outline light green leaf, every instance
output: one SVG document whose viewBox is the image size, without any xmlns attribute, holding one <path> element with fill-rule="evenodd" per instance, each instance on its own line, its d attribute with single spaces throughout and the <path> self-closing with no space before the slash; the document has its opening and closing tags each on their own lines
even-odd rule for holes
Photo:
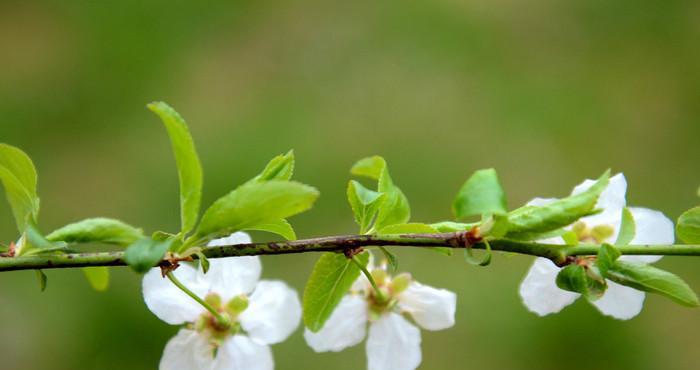
<svg viewBox="0 0 700 370">
<path fill-rule="evenodd" d="M 634 238 L 636 234 L 636 224 L 633 216 L 629 208 L 624 208 L 622 212 L 622 216 L 620 229 L 617 240 L 615 244 L 618 245 L 628 245 Z"/>
<path fill-rule="evenodd" d="M 475 172 L 466 182 L 460 190 L 452 205 L 454 215 L 458 219 L 464 219 L 473 216 L 492 214 L 499 215 L 504 215 L 507 211 L 507 206 L 506 197 L 496 172 L 494 169 L 483 169 Z"/>
<path fill-rule="evenodd" d="M 286 154 L 276 156 L 270 161 L 262 172 L 251 181 L 260 182 L 274 180 L 290 180 L 293 174 L 295 163 L 295 158 L 293 150 L 291 150 Z"/>
<path fill-rule="evenodd" d="M 124 255 L 125 262 L 135 271 L 139 273 L 145 273 L 158 264 L 162 259 L 172 244 L 172 240 L 158 241 L 148 238 L 144 238 L 136 242 L 127 248 Z"/>
<path fill-rule="evenodd" d="M 127 246 L 144 237 L 142 231 L 118 220 L 106 218 L 91 218 L 67 225 L 49 234 L 46 238 L 51 242 L 62 241 L 68 243 L 98 243 L 113 244 L 123 246 Z"/>
<path fill-rule="evenodd" d="M 35 270 L 37 278 L 39 282 L 40 287 L 40 291 L 43 292 L 46 290 L 47 284 L 47 277 L 45 273 L 41 270 Z"/>
<path fill-rule="evenodd" d="M 319 196 L 319 192 L 314 187 L 291 181 L 271 180 L 266 182 L 246 183 L 218 200 L 207 210 L 202 218 L 197 234 L 200 237 L 210 238 L 227 235 L 239 230 L 254 229 L 262 225 L 270 224 L 308 210 Z"/>
<path fill-rule="evenodd" d="M 398 224 L 387 226 L 378 231 L 377 234 L 381 235 L 400 234 L 426 234 L 439 233 L 439 231 L 433 227 L 427 224 L 421 223 L 405 223 L 403 224 Z"/>
<path fill-rule="evenodd" d="M 544 233 L 558 229 L 573 223 L 582 217 L 597 213 L 594 208 L 601 193 L 607 187 L 610 175 L 610 171 L 606 171 L 589 189 L 576 195 L 557 200 L 544 206 L 526 206 L 515 210 L 509 213 L 509 230 L 508 237 L 516 239 L 523 239 L 520 234 Z"/>
<path fill-rule="evenodd" d="M 387 226 L 377 232 L 378 235 L 407 234 L 430 234 L 439 233 L 440 231 L 431 225 L 420 223 L 405 223 L 403 224 L 398 224 Z M 435 252 L 447 256 L 451 256 L 453 253 L 453 249 L 446 247 L 431 247 L 427 248 L 420 248 Z"/>
<path fill-rule="evenodd" d="M 210 267 L 210 263 L 206 255 L 200 251 L 201 252 L 196 252 L 195 255 L 196 255 L 204 273 L 204 274 L 208 273 Z"/>
<path fill-rule="evenodd" d="M 394 272 L 398 269 L 398 257 L 386 248 L 387 247 L 380 246 L 379 249 L 381 251 L 385 258 L 388 264 L 391 268 L 391 271 Z"/>
<path fill-rule="evenodd" d="M 347 193 L 347 198 L 353 212 L 356 221 L 360 228 L 360 233 L 364 234 L 369 230 L 386 196 L 386 194 L 373 191 L 366 188 L 357 181 L 352 180 L 348 182 Z"/>
<path fill-rule="evenodd" d="M 485 249 L 485 254 L 480 258 L 476 258 L 473 253 L 473 249 L 471 247 L 467 247 L 464 251 L 464 256 L 466 262 L 472 265 L 479 266 L 487 266 L 491 263 L 492 257 L 492 252 L 490 244 L 488 240 L 484 239 Z"/>
<path fill-rule="evenodd" d="M 463 223 L 447 221 L 431 224 L 429 225 L 441 233 L 454 232 L 467 231 L 472 229 L 473 227 L 478 225 L 478 223 Z"/>
<path fill-rule="evenodd" d="M 380 229 L 390 225 L 406 223 L 410 218 L 410 207 L 408 201 L 402 191 L 394 185 L 390 176 L 385 160 L 381 157 L 377 156 L 373 156 L 361 160 L 356 163 L 351 170 L 352 174 L 358 176 L 364 176 L 378 181 L 378 192 L 385 194 L 385 198 L 381 205 L 377 214 L 374 226 L 375 229 Z"/>
<path fill-rule="evenodd" d="M 318 332 L 323 326 L 343 297 L 348 292 L 355 280 L 359 277 L 360 271 L 357 265 L 342 254 L 329 252 L 323 254 L 318 260 L 306 285 L 303 300 L 303 313 L 305 326 L 314 332 Z M 365 252 L 356 256 L 365 267 L 369 260 L 369 253 Z"/>
<path fill-rule="evenodd" d="M 192 230 L 197 222 L 200 208 L 203 183 L 203 171 L 195 147 L 194 142 L 184 119 L 172 108 L 164 102 L 155 102 L 148 105 L 148 108 L 160 117 L 168 132 L 177 164 L 180 186 L 181 227 L 183 235 Z"/>
<path fill-rule="evenodd" d="M 31 160 L 24 152 L 17 148 L 6 144 L 0 144 L 0 179 L 5 189 L 7 199 L 11 207 L 19 232 L 23 233 L 28 223 L 36 223 L 39 211 L 39 199 L 37 195 L 37 174 L 34 166 Z"/>
<path fill-rule="evenodd" d="M 621 261 L 618 260 L 614 265 L 610 267 L 607 274 L 607 278 L 617 283 L 639 290 L 663 295 L 673 300 L 682 305 L 694 307 L 699 305 L 698 297 L 688 285 L 679 277 L 671 273 L 646 264 L 638 264 Z"/>
<path fill-rule="evenodd" d="M 700 244 L 700 207 L 695 207 L 683 213 L 679 218 L 676 225 L 676 232 L 682 241 L 687 244 Z"/>
<path fill-rule="evenodd" d="M 24 255 L 38 254 L 56 251 L 63 249 L 66 247 L 65 243 L 59 242 L 52 242 L 46 239 L 34 224 L 28 224 L 25 231 L 25 241 L 26 245 L 21 247 L 19 254 Z"/>
<path fill-rule="evenodd" d="M 110 273 L 108 267 L 101 266 L 99 267 L 90 267 L 82 268 L 83 273 L 94 290 L 101 292 L 106 290 L 109 286 L 109 281 Z"/>
<path fill-rule="evenodd" d="M 284 219 L 278 219 L 265 223 L 261 223 L 254 226 L 246 228 L 245 230 L 249 230 L 262 231 L 273 233 L 283 237 L 287 240 L 296 240 L 296 235 L 294 230 L 290 223 Z"/>
</svg>

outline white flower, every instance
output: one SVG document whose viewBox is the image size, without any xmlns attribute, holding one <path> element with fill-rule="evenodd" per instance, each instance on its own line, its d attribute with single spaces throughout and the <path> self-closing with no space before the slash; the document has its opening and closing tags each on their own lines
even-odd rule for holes
<svg viewBox="0 0 700 370">
<path fill-rule="evenodd" d="M 308 345 L 316 352 L 339 351 L 358 344 L 364 339 L 369 321 L 369 331 L 366 349 L 369 370 L 412 370 L 418 367 L 422 359 L 420 330 L 401 315 L 406 313 L 419 326 L 427 330 L 442 330 L 453 326 L 455 321 L 456 295 L 449 291 L 426 286 L 412 280 L 409 274 L 401 274 L 392 279 L 388 276 L 383 268 L 372 269 L 372 275 L 386 299 L 380 301 L 366 278 L 362 276 L 356 281 L 350 293 L 343 298 L 322 329 L 316 334 L 307 329 L 304 335 Z"/>
<path fill-rule="evenodd" d="M 627 186 L 625 177 L 620 173 L 611 178 L 608 186 L 602 193 L 596 205 L 602 212 L 582 219 L 570 228 L 576 232 L 578 239 L 589 243 L 600 244 L 604 242 L 614 243 L 619 233 L 623 210 L 626 205 L 625 195 Z M 560 268 L 547 258 L 537 258 L 520 287 L 520 295 L 529 310 L 541 316 L 558 312 L 576 300 L 580 294 L 560 289 L 555 282 Z M 641 311 L 646 293 L 607 280 L 608 289 L 601 298 L 591 302 L 602 313 L 622 320 L 631 319 Z M 674 223 L 660 212 L 643 208 L 629 208 L 636 224 L 636 235 L 630 244 L 638 245 L 653 244 L 672 244 L 674 240 Z M 619 260 L 640 263 L 652 263 L 659 260 L 662 256 L 622 256 Z M 594 180 L 587 180 L 575 187 L 572 194 L 583 192 L 593 184 Z M 537 198 L 528 204 L 532 205 L 544 205 L 553 200 Z M 562 238 L 552 238 L 541 242 L 555 244 L 564 244 Z"/>
<path fill-rule="evenodd" d="M 261 273 L 261 264 L 258 256 L 211 259 L 208 274 L 188 264 L 182 264 L 174 273 L 183 285 L 208 302 L 232 322 L 229 328 L 219 326 L 213 315 L 169 281 L 162 278 L 160 270 L 155 268 L 148 272 L 143 279 L 143 292 L 145 301 L 149 309 L 162 320 L 173 325 L 187 324 L 167 343 L 159 366 L 159 370 L 267 370 L 275 368 L 269 345 L 283 341 L 297 328 L 301 317 L 301 306 L 297 293 L 281 281 L 258 281 Z M 249 243 L 250 239 L 246 233 L 236 233 L 226 238 L 213 241 L 209 245 Z"/>
</svg>

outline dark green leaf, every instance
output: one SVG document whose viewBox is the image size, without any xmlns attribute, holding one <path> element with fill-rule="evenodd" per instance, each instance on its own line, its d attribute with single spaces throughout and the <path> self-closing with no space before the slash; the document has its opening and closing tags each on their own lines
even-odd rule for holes
<svg viewBox="0 0 700 370">
<path fill-rule="evenodd" d="M 613 246 L 609 244 L 603 244 L 600 248 L 597 256 L 596 265 L 602 277 L 607 277 L 607 273 L 611 266 L 613 266 L 621 255 L 621 253 L 618 249 Z"/>
<path fill-rule="evenodd" d="M 682 279 L 671 273 L 646 264 L 638 264 L 621 261 L 617 261 L 614 265 L 609 268 L 607 278 L 620 284 L 644 291 L 663 295 L 685 306 L 698 306 L 699 304 L 697 295 L 693 291 Z"/>
<path fill-rule="evenodd" d="M 67 225 L 49 234 L 46 238 L 50 241 L 62 241 L 68 243 L 100 243 L 113 244 L 123 246 L 127 246 L 142 238 L 143 234 L 141 230 L 133 227 L 118 220 L 105 218 L 91 218 Z"/>
<path fill-rule="evenodd" d="M 368 177 L 378 181 L 378 192 L 385 194 L 385 198 L 381 205 L 377 214 L 374 226 L 375 229 L 381 229 L 389 225 L 406 223 L 410 218 L 410 207 L 406 198 L 402 191 L 394 185 L 390 176 L 385 160 L 382 157 L 374 156 L 358 161 L 350 171 L 354 175 Z"/>
<path fill-rule="evenodd" d="M 180 186 L 181 227 L 183 235 L 193 229 L 196 224 L 200 208 L 203 182 L 203 175 L 201 165 L 195 147 L 194 143 L 186 123 L 182 117 L 172 108 L 164 102 L 155 102 L 148 105 L 148 108 L 160 117 L 168 132 L 177 164 Z"/>
<path fill-rule="evenodd" d="M 587 268 L 578 264 L 571 264 L 561 269 L 556 279 L 556 283 L 559 288 L 570 291 L 580 293 L 589 300 L 592 301 L 602 297 L 607 287 L 605 280 L 587 270 Z"/>
<path fill-rule="evenodd" d="M 261 225 L 270 224 L 310 209 L 319 194 L 315 188 L 297 182 L 276 180 L 272 180 L 265 182 L 253 182 L 247 183 L 216 201 L 205 213 L 200 224 L 197 236 L 209 238 L 227 235 L 239 230 L 255 229 Z"/>
<path fill-rule="evenodd" d="M 691 244 L 700 244 L 700 207 L 696 207 L 684 212 L 679 218 L 676 227 L 676 232 L 678 236 L 684 243 Z"/>
<path fill-rule="evenodd" d="M 31 160 L 24 152 L 17 148 L 6 144 L 0 144 L 0 181 L 3 185 L 5 189 L 7 199 L 11 207 L 19 232 L 23 233 L 28 223 L 36 223 L 39 211 L 39 199 L 37 195 L 37 174 L 34 166 Z"/>
<path fill-rule="evenodd" d="M 161 261 L 165 254 L 171 246 L 172 240 L 158 241 L 148 238 L 144 238 L 134 243 L 126 249 L 124 257 L 125 262 L 134 270 L 139 273 L 144 273 L 157 265 Z"/>
<path fill-rule="evenodd" d="M 629 208 L 624 208 L 622 212 L 622 216 L 620 229 L 617 240 L 615 244 L 618 245 L 628 245 L 634 238 L 636 234 L 636 226 L 634 218 Z"/>
<path fill-rule="evenodd" d="M 348 292 L 360 273 L 358 266 L 342 254 L 329 252 L 323 254 L 318 260 L 306 285 L 303 300 L 303 313 L 305 326 L 314 332 L 318 332 L 323 326 L 343 297 Z M 365 267 L 369 260 L 369 253 L 365 252 L 356 256 Z"/>
<path fill-rule="evenodd" d="M 475 172 L 466 182 L 462 187 L 452 205 L 454 215 L 458 219 L 464 219 L 473 216 L 493 214 L 498 215 L 504 215 L 507 211 L 507 206 L 506 197 L 499 180 L 495 169 L 484 169 Z"/>
<path fill-rule="evenodd" d="M 99 266 L 101 267 L 92 267 L 82 268 L 83 273 L 94 290 L 98 291 L 105 291 L 109 286 L 109 267 Z"/>
<path fill-rule="evenodd" d="M 364 234 L 369 230 L 386 196 L 386 194 L 373 191 L 366 188 L 357 181 L 351 180 L 348 185 L 347 192 L 347 198 L 353 212 L 356 221 L 360 228 L 360 233 Z"/>
<path fill-rule="evenodd" d="M 546 205 L 540 206 L 526 206 L 513 211 L 509 213 L 510 230 L 508 236 L 517 239 L 523 239 L 518 234 L 523 234 L 544 233 L 558 229 L 573 223 L 582 217 L 597 213 L 594 208 L 601 193 L 607 187 L 609 180 L 609 171 L 606 171 L 588 190 L 565 198 L 556 200 Z"/>
</svg>

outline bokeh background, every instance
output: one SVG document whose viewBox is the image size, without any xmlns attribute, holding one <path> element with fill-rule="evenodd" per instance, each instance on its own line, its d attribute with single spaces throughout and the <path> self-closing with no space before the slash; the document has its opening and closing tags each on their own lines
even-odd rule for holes
<svg viewBox="0 0 700 370">
<path fill-rule="evenodd" d="M 295 148 L 298 162 L 296 178 L 317 186 L 323 194 L 313 211 L 292 219 L 301 237 L 356 231 L 344 194 L 349 167 L 360 157 L 380 153 L 388 159 L 393 176 L 411 200 L 414 221 L 449 220 L 451 198 L 473 169 L 497 167 L 514 208 L 534 196 L 563 196 L 585 177 L 597 176 L 608 167 L 625 173 L 630 183 L 628 202 L 661 210 L 673 218 L 699 201 L 695 194 L 700 181 L 700 2 L 690 0 L 552 1 L 274 1 L 0 1 L 0 141 L 20 146 L 32 156 L 40 172 L 41 226 L 45 231 L 85 217 L 101 215 L 119 218 L 149 230 L 175 230 L 178 225 L 178 194 L 176 173 L 165 131 L 144 104 L 155 99 L 168 101 L 188 119 L 205 168 L 205 205 L 256 173 L 272 156 Z M 402 266 L 423 282 L 459 293 L 457 327 L 444 332 L 423 332 L 424 369 L 696 369 L 700 330 L 700 311 L 683 308 L 662 297 L 649 296 L 642 315 L 626 323 L 604 317 L 582 300 L 555 317 L 537 318 L 520 304 L 516 289 L 532 260 L 521 256 L 498 256 L 489 268 L 468 267 L 458 255 L 448 259 L 427 251 L 399 252 Z M 41 294 L 33 271 L 0 275 L 0 368 L 7 370 L 156 369 L 164 344 L 178 329 L 162 323 L 146 309 L 141 297 L 139 277 L 125 268 L 115 269 L 109 292 L 93 293 L 79 271 L 48 271 L 49 289 Z M 289 341 L 273 347 L 278 369 L 359 369 L 365 366 L 363 345 L 339 354 L 315 354 L 304 345 L 300 329 Z M 317 255 L 264 258 L 265 278 L 284 278 L 300 291 Z M 675 257 L 659 262 L 700 290 L 700 259 Z M 0 206 L 0 239 L 7 242 L 17 237 L 8 206 Z"/>
</svg>

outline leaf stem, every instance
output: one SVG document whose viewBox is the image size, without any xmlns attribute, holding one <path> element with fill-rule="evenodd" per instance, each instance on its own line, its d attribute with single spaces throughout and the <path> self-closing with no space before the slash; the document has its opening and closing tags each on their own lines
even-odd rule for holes
<svg viewBox="0 0 700 370">
<path fill-rule="evenodd" d="M 219 325 L 223 327 L 230 327 L 231 323 L 229 319 L 220 313 L 211 305 L 204 300 L 189 289 L 174 275 L 173 271 L 169 271 L 166 275 L 171 282 L 178 288 L 202 306 L 213 315 L 216 319 Z"/>
<path fill-rule="evenodd" d="M 351 259 L 367 278 L 374 290 L 378 301 L 381 302 L 386 302 L 387 298 L 384 293 L 377 284 L 373 276 L 369 270 L 360 261 L 357 256 L 353 256 Z"/>
<path fill-rule="evenodd" d="M 341 252 L 348 249 L 371 246 L 418 248 L 443 247 L 461 249 L 465 248 L 465 232 L 454 232 L 450 233 L 421 234 L 331 236 L 291 241 L 243 244 L 211 247 L 203 247 L 202 252 L 208 259 L 236 256 L 269 255 L 330 251 Z M 126 266 L 123 250 L 114 252 L 40 254 L 28 256 L 0 257 L 0 271 L 88 267 L 97 266 Z M 505 239 L 488 239 L 492 250 L 547 258 L 558 264 L 564 264 L 569 256 L 596 255 L 599 247 L 595 245 L 563 246 Z M 659 255 L 700 256 L 700 245 L 623 245 L 617 247 L 623 255 Z M 485 243 L 481 242 L 470 246 L 474 249 L 486 249 Z M 167 265 L 167 261 L 162 261 L 156 265 Z"/>
</svg>

